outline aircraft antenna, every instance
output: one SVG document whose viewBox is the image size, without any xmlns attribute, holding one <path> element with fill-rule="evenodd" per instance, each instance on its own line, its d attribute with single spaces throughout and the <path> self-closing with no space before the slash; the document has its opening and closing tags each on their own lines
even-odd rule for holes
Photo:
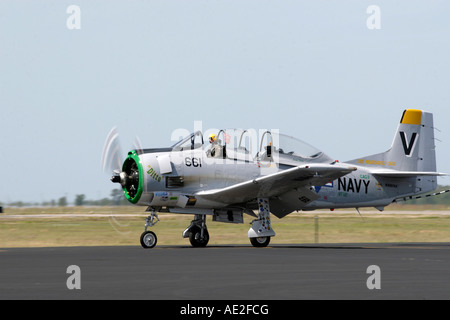
<svg viewBox="0 0 450 320">
<path fill-rule="evenodd" d="M 365 219 L 361 214 L 358 207 L 354 208 L 356 209 L 359 215 L 362 219 L 365 223 Z"/>
</svg>

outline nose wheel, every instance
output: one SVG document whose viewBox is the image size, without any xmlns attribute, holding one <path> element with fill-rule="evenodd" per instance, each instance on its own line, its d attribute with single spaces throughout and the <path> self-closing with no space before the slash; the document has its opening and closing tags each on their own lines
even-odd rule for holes
<svg viewBox="0 0 450 320">
<path fill-rule="evenodd" d="M 151 211 L 151 215 L 146 218 L 145 221 L 145 231 L 141 234 L 140 241 L 142 247 L 148 249 L 155 247 L 157 243 L 157 237 L 155 233 L 151 231 L 148 231 L 147 228 L 150 227 L 154 226 L 159 220 L 158 216 L 156 213 L 156 209 L 151 207 L 150 206 L 147 210 L 147 211 Z"/>
<path fill-rule="evenodd" d="M 155 233 L 151 231 L 144 231 L 146 232 L 142 233 L 140 240 L 142 247 L 147 249 L 155 247 L 157 242 L 157 237 Z"/>
</svg>

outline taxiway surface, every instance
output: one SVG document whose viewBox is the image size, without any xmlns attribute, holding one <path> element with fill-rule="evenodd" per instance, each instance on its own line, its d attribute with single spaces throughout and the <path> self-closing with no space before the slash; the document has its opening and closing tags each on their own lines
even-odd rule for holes
<svg viewBox="0 0 450 320">
<path fill-rule="evenodd" d="M 265 299 L 269 300 L 326 299 L 450 299 L 450 243 L 416 243 L 356 244 L 322 244 L 280 245 L 264 248 L 230 245 L 193 248 L 186 246 L 162 246 L 146 250 L 138 246 L 96 247 L 14 248 L 0 248 L 0 299 L 140 299 L 189 300 L 218 299 L 248 300 Z M 68 289 L 67 281 L 71 274 L 66 271 L 71 264 L 79 267 L 81 289 Z M 378 265 L 380 289 L 369 289 L 366 282 L 373 274 L 368 271 L 368 266 Z"/>
</svg>

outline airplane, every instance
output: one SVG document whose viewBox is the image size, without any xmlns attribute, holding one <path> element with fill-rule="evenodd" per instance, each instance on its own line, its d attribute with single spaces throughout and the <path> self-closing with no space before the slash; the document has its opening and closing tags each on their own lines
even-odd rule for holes
<svg viewBox="0 0 450 320">
<path fill-rule="evenodd" d="M 151 214 L 145 219 L 144 231 L 139 239 L 143 248 L 154 248 L 157 242 L 157 235 L 148 229 L 159 221 L 158 212 L 165 212 L 194 215 L 194 219 L 181 235 L 188 239 L 193 247 L 205 247 L 210 239 L 205 218 L 211 215 L 213 221 L 229 223 L 243 223 L 243 213 L 255 217 L 248 232 L 249 240 L 254 247 L 267 247 L 275 233 L 271 223 L 271 214 L 280 219 L 295 211 L 309 211 L 320 209 L 355 208 L 374 207 L 381 211 L 390 204 L 400 199 L 405 199 L 432 191 L 437 188 L 437 177 L 447 175 L 436 171 L 436 163 L 433 114 L 422 110 L 406 109 L 403 113 L 390 149 L 384 152 L 344 162 L 335 160 L 316 148 L 298 139 L 280 133 L 276 130 L 266 131 L 258 135 L 255 130 L 222 130 L 210 136 L 210 143 L 205 143 L 202 131 L 195 131 L 169 148 L 144 149 L 139 147 L 129 151 L 123 163 L 113 150 L 118 150 L 115 141 L 118 132 L 112 130 L 106 142 L 103 153 L 103 163 L 116 163 L 111 182 L 120 184 L 126 199 L 133 204 L 147 207 L 146 211 Z"/>
</svg>

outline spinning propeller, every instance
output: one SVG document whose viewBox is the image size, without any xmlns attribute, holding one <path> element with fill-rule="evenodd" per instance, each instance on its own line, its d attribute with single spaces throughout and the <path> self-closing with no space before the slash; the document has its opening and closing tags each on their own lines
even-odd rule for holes
<svg viewBox="0 0 450 320">
<path fill-rule="evenodd" d="M 139 182 L 139 171 L 135 161 L 131 161 L 123 154 L 119 138 L 119 134 L 117 128 L 113 126 L 106 139 L 102 155 L 102 168 L 103 172 L 113 173 L 113 176 L 109 179 L 114 183 L 118 183 L 126 190 L 129 197 L 133 198 L 137 191 L 137 187 Z M 137 150 L 141 149 L 141 144 L 139 138 L 136 136 L 134 144 L 134 149 Z"/>
</svg>

